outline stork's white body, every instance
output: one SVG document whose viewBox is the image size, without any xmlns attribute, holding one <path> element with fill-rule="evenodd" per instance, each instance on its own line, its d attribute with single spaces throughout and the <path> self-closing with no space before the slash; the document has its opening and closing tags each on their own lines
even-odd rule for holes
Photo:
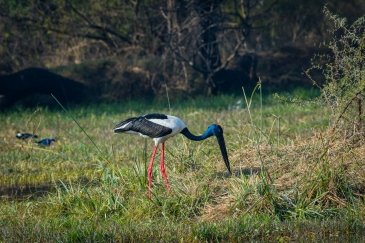
<svg viewBox="0 0 365 243">
<path fill-rule="evenodd" d="M 153 139 L 156 145 L 163 143 L 169 138 L 174 136 L 182 131 L 186 126 L 184 122 L 180 119 L 177 117 L 169 115 L 167 115 L 168 119 L 162 119 L 164 120 L 158 119 L 150 119 L 151 122 L 167 127 L 172 129 L 172 132 L 169 134 L 161 137 L 155 138 Z"/>
<path fill-rule="evenodd" d="M 184 122 L 179 118 L 174 116 L 168 115 L 166 115 L 168 119 L 164 119 L 152 118 L 151 119 L 145 118 L 150 122 L 160 125 L 166 128 L 168 128 L 172 130 L 170 133 L 160 137 L 155 137 L 153 138 L 155 145 L 157 145 L 163 143 L 169 138 L 174 136 L 182 131 L 186 126 Z M 152 136 L 143 133 L 130 130 L 128 130 L 124 132 L 126 133 L 133 134 L 141 135 L 139 136 L 146 137 L 150 137 Z M 129 127 L 131 122 L 136 122 L 132 120 L 126 123 L 119 127 L 120 128 L 125 128 Z"/>
</svg>

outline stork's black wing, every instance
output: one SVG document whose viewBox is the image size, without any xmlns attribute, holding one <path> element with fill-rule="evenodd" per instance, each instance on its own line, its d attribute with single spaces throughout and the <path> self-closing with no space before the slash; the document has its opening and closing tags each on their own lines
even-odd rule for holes
<svg viewBox="0 0 365 243">
<path fill-rule="evenodd" d="M 154 119 L 156 119 L 156 117 L 152 117 L 148 115 L 145 116 L 130 118 L 126 120 L 121 122 L 114 128 L 114 132 L 120 133 L 121 132 L 133 131 L 148 136 L 152 138 L 162 137 L 167 135 L 171 133 L 172 129 L 155 123 L 148 120 L 147 118 Z M 164 118 L 162 119 L 168 119 L 166 118 L 168 117 Z"/>
<path fill-rule="evenodd" d="M 144 118 L 149 119 L 159 119 L 161 120 L 168 119 L 167 115 L 163 114 L 155 113 L 151 113 L 153 114 L 147 114 L 143 116 Z"/>
<path fill-rule="evenodd" d="M 119 132 L 117 133 L 125 132 L 129 130 L 131 130 L 127 127 L 129 126 L 123 127 L 123 126 L 129 123 L 134 121 L 135 120 L 139 118 L 137 117 L 132 117 L 118 123 L 114 128 L 114 132 Z"/>
</svg>

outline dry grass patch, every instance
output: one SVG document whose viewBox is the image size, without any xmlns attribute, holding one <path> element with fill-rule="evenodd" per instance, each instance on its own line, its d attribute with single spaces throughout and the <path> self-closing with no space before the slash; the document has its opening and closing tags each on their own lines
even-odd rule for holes
<svg viewBox="0 0 365 243">
<path fill-rule="evenodd" d="M 339 137 L 330 130 L 320 133 L 315 133 L 310 137 L 303 138 L 299 137 L 284 145 L 275 146 L 265 143 L 258 145 L 252 144 L 236 150 L 231 155 L 233 166 L 234 176 L 221 185 L 227 193 L 216 196 L 214 201 L 203 208 L 200 220 L 205 221 L 211 221 L 234 217 L 241 217 L 246 214 L 256 213 L 265 211 L 272 214 L 282 214 L 286 217 L 304 217 L 321 216 L 328 210 L 336 210 L 336 208 L 344 208 L 358 201 L 364 200 L 365 190 L 365 145 L 354 147 L 348 139 Z"/>
</svg>

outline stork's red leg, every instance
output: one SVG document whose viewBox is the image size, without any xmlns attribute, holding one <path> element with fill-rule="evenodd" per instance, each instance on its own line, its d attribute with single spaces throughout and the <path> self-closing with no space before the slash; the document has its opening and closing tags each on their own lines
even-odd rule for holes
<svg viewBox="0 0 365 243">
<path fill-rule="evenodd" d="M 153 164 L 156 153 L 158 146 L 159 145 L 156 145 L 153 150 L 153 151 L 148 167 L 148 198 L 152 199 L 151 198 L 151 192 L 152 178 L 152 174 Z"/>
<path fill-rule="evenodd" d="M 161 157 L 160 166 L 160 170 L 162 174 L 166 188 L 167 188 L 168 192 L 170 191 L 170 186 L 169 186 L 166 172 L 165 168 L 164 159 L 164 143 L 162 143 L 162 150 Z"/>
</svg>

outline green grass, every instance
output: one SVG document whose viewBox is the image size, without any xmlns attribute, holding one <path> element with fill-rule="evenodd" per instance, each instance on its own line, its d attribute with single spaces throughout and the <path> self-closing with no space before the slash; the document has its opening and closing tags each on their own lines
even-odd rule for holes
<svg viewBox="0 0 365 243">
<path fill-rule="evenodd" d="M 270 95 L 260 98 L 258 94 L 254 95 L 251 107 L 247 107 L 244 97 L 222 96 L 181 100 L 171 100 L 171 111 L 166 101 L 127 101 L 122 103 L 98 104 L 72 108 L 66 113 L 60 109 L 37 108 L 33 110 L 20 108 L 0 114 L 0 175 L 0 239 L 4 241 L 15 239 L 22 241 L 43 241 L 51 239 L 61 241 L 211 241 L 273 240 L 283 242 L 291 240 L 358 239 L 364 229 L 365 210 L 364 197 L 364 147 L 349 147 L 344 141 L 331 140 L 327 128 L 330 121 L 329 112 L 318 102 L 314 102 L 311 94 L 302 90 L 278 96 Z M 152 150 L 152 140 L 125 134 L 113 134 L 112 129 L 117 122 L 128 117 L 151 112 L 160 112 L 173 114 L 182 118 L 193 133 L 201 133 L 210 123 L 220 123 L 223 127 L 234 176 L 228 177 L 215 140 L 211 139 L 201 142 L 192 142 L 180 135 L 166 142 L 166 166 L 172 188 L 171 194 L 166 192 L 157 164 L 154 169 L 154 184 L 152 201 L 147 198 L 146 165 Z M 29 131 L 44 136 L 55 136 L 57 140 L 53 147 L 39 148 L 33 141 L 20 141 L 15 138 L 16 131 Z M 93 144 L 70 117 L 77 120 L 98 147 Z"/>
</svg>

